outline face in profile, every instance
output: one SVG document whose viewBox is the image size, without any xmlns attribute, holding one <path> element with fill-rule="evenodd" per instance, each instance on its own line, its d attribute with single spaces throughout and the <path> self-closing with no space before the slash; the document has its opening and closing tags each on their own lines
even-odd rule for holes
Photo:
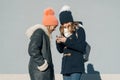
<svg viewBox="0 0 120 80">
<path fill-rule="evenodd" d="M 58 25 L 52 26 L 53 25 L 49 26 L 48 25 L 48 29 L 51 34 L 55 29 L 57 26 Z"/>
</svg>

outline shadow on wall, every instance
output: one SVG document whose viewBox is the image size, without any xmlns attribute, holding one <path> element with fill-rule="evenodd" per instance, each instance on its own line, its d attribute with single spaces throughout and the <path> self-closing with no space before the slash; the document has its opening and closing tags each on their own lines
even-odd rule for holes
<svg viewBox="0 0 120 80">
<path fill-rule="evenodd" d="M 91 65 L 90 62 L 87 66 L 87 73 L 83 74 L 82 79 L 80 80 L 102 80 L 100 76 L 100 72 L 95 70 L 94 71 L 94 67 L 92 63 Z"/>
</svg>

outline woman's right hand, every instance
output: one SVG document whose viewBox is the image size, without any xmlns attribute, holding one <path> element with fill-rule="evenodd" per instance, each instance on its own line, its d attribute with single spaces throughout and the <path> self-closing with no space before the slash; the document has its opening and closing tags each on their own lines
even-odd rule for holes
<svg viewBox="0 0 120 80">
<path fill-rule="evenodd" d="M 65 43 L 66 42 L 66 38 L 63 36 L 58 36 L 56 39 L 57 43 L 62 43 L 60 42 Z"/>
<path fill-rule="evenodd" d="M 57 43 L 61 43 L 60 38 L 62 36 L 56 36 L 56 41 Z"/>
</svg>

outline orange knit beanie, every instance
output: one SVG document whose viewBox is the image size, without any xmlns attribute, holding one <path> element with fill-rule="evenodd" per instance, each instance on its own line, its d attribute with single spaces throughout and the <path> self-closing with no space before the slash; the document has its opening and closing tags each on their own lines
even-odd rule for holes
<svg viewBox="0 0 120 80">
<path fill-rule="evenodd" d="M 58 21 L 56 17 L 55 18 L 55 13 L 53 9 L 52 8 L 48 8 L 44 10 L 44 12 L 42 22 L 43 25 L 50 25 L 54 26 L 58 25 Z"/>
</svg>

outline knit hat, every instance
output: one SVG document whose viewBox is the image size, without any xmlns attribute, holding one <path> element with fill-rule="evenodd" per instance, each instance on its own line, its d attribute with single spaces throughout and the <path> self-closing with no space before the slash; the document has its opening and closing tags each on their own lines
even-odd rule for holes
<svg viewBox="0 0 120 80">
<path fill-rule="evenodd" d="M 55 13 L 53 9 L 52 8 L 48 8 L 44 10 L 44 12 L 42 22 L 43 25 L 51 25 L 55 26 L 58 25 L 58 21 L 56 17 L 55 18 Z"/>
<path fill-rule="evenodd" d="M 59 18 L 61 24 L 63 24 L 69 22 L 73 22 L 73 18 L 71 10 L 70 12 L 70 7 L 66 5 L 65 6 L 64 5 L 60 11 Z"/>
</svg>

